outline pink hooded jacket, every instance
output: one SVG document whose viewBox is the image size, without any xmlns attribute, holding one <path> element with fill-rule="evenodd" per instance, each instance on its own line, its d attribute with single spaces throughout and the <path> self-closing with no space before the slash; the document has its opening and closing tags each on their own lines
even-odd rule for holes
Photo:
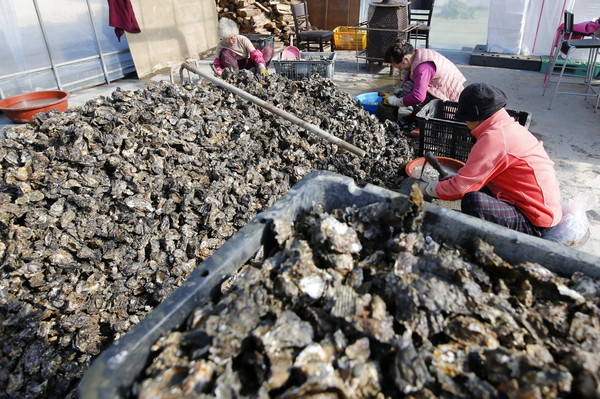
<svg viewBox="0 0 600 399">
<path fill-rule="evenodd" d="M 441 200 L 456 200 L 462 198 L 465 193 L 479 190 L 487 185 L 497 199 L 513 204 L 522 211 L 532 224 L 541 227 L 553 227 L 561 221 L 562 213 L 559 185 L 552 162 L 543 147 L 543 143 L 533 136 L 528 130 L 513 119 L 503 107 L 475 128 L 471 133 L 477 140 L 471 150 L 465 166 L 460 169 L 456 175 L 449 179 L 437 183 L 436 192 Z"/>
</svg>

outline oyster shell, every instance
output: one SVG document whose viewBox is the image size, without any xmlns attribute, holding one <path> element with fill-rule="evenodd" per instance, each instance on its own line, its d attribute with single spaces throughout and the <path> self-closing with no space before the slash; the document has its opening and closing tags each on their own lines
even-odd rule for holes
<svg viewBox="0 0 600 399">
<path fill-rule="evenodd" d="M 7 127 L 0 151 L 0 261 L 4 278 L 0 280 L 0 311 L 6 322 L 0 333 L 5 348 L 0 356 L 0 369 L 7 371 L 0 379 L 0 392 L 9 392 L 11 397 L 70 397 L 93 356 L 126 332 L 184 281 L 190 272 L 250 219 L 286 193 L 291 186 L 312 170 L 325 169 L 355 177 L 361 183 L 373 183 L 397 189 L 403 177 L 397 165 L 412 158 L 413 149 L 392 123 L 381 124 L 328 79 L 318 78 L 295 82 L 274 74 L 258 81 L 252 73 L 226 76 L 229 82 L 315 124 L 346 141 L 369 150 L 370 156 L 359 159 L 254 105 L 207 82 L 176 85 L 160 82 L 132 92 L 118 88 L 108 96 L 98 97 L 62 113 L 54 111 L 37 115 L 31 124 Z M 298 288 L 314 301 L 324 294 L 331 277 L 317 269 Z M 13 356 L 29 349 L 49 360 L 56 373 L 42 375 L 41 367 L 26 367 Z M 343 255 L 330 260 L 346 271 L 353 258 Z M 281 243 L 293 233 L 275 223 Z M 228 350 L 238 349 L 242 341 L 236 341 Z M 233 279 L 223 284 L 226 292 L 233 283 Z M 42 326 L 37 333 L 32 325 Z"/>
</svg>

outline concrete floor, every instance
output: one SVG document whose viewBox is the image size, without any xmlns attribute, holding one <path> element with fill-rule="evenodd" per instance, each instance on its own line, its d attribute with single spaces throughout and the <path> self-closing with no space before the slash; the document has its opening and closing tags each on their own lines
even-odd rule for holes
<svg viewBox="0 0 600 399">
<path fill-rule="evenodd" d="M 564 200 L 572 199 L 579 194 L 591 194 L 600 198 L 600 112 L 594 113 L 594 101 L 578 96 L 561 95 L 556 98 L 552 110 L 548 110 L 554 84 L 550 86 L 546 95 L 542 96 L 544 74 L 539 72 L 468 65 L 470 53 L 439 50 L 456 64 L 466 77 L 468 83 L 487 82 L 504 90 L 509 96 L 508 109 L 529 112 L 532 116 L 530 131 L 544 142 L 546 150 L 555 163 Z M 337 51 L 336 55 L 334 81 L 340 88 L 353 96 L 361 93 L 373 91 L 389 91 L 399 83 L 399 75 L 390 76 L 388 67 L 376 65 L 369 72 L 363 59 L 357 63 L 354 51 Z M 170 71 L 161 71 L 147 79 L 123 79 L 110 84 L 72 93 L 68 106 L 82 105 L 90 99 L 103 95 L 109 95 L 117 87 L 127 90 L 134 90 L 155 81 L 170 80 Z M 597 205 L 587 212 L 591 232 L 590 240 L 578 250 L 600 257 L 600 205 Z M 212 59 L 198 60 L 199 69 L 209 73 Z M 3 137 L 3 128 L 11 123 L 5 115 L 0 114 L 0 137 Z M 272 65 L 269 70 L 274 74 L 274 69 Z M 444 205 L 455 208 L 453 204 Z"/>
</svg>

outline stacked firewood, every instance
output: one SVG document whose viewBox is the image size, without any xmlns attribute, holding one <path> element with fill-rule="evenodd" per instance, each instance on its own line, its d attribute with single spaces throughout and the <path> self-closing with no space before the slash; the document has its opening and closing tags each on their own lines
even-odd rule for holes
<svg viewBox="0 0 600 399">
<path fill-rule="evenodd" d="M 241 33 L 270 34 L 275 36 L 277 42 L 288 45 L 290 35 L 294 34 L 294 25 L 290 0 L 215 0 L 217 8 L 218 18 L 228 18 L 237 22 Z"/>
</svg>

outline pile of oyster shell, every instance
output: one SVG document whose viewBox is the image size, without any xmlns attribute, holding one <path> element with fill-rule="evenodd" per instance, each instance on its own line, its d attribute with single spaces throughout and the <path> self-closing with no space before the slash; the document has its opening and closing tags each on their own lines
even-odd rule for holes
<svg viewBox="0 0 600 399">
<path fill-rule="evenodd" d="M 294 82 L 274 74 L 257 80 L 250 72 L 225 77 L 229 82 L 367 151 L 367 156 L 361 159 L 226 91 L 205 82 L 183 85 L 160 83 L 138 91 L 118 90 L 63 113 L 53 111 L 37 115 L 33 124 L 6 128 L 0 151 L 0 397 L 12 398 L 73 397 L 75 386 L 93 358 L 132 327 L 184 281 L 190 272 L 258 212 L 267 208 L 308 172 L 320 169 L 338 172 L 352 177 L 361 184 L 371 183 L 397 190 L 403 179 L 401 165 L 413 157 L 413 151 L 395 123 L 381 124 L 327 79 L 317 78 Z"/>
<path fill-rule="evenodd" d="M 476 238 L 469 250 L 454 248 L 420 233 L 417 206 L 402 215 L 386 204 L 378 203 L 362 208 L 353 207 L 328 213 L 316 210 L 293 223 L 278 219 L 271 225 L 280 248 L 244 266 L 222 298 L 194 311 L 183 328 L 160 338 L 153 347 L 153 356 L 139 381 L 132 388 L 132 397 L 146 398 L 496 398 L 600 398 L 600 283 L 577 272 L 567 280 L 532 262 L 512 265 L 500 259 L 486 243 Z"/>
</svg>

